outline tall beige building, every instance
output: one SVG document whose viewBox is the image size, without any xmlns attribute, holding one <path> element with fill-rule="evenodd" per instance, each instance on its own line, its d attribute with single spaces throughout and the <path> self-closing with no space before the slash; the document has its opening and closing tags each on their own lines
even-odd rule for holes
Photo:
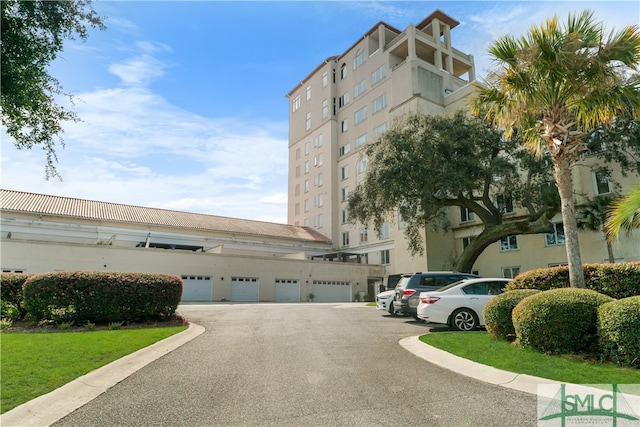
<svg viewBox="0 0 640 427">
<path fill-rule="evenodd" d="M 346 203 L 348 195 L 364 177 L 368 162 L 362 151 L 367 142 L 375 139 L 393 123 L 394 119 L 410 112 L 421 111 L 428 114 L 447 114 L 465 106 L 465 99 L 472 90 L 470 83 L 476 78 L 473 57 L 452 47 L 452 30 L 460 23 L 437 9 L 417 25 L 409 25 L 403 32 L 383 22 L 379 22 L 343 53 L 326 59 L 287 95 L 290 101 L 288 217 L 289 224 L 312 227 L 332 240 L 336 251 L 333 256 L 348 261 L 387 265 L 388 274 L 418 270 L 443 268 L 453 249 L 451 237 L 429 236 L 426 257 L 416 258 L 408 257 L 401 221 L 391 221 L 383 227 L 379 239 L 375 230 L 349 224 Z"/>
<path fill-rule="evenodd" d="M 394 120 L 408 113 L 418 111 L 433 115 L 450 114 L 466 106 L 466 100 L 473 90 L 475 75 L 473 56 L 454 49 L 451 31 L 460 23 L 437 9 L 417 25 L 409 25 L 403 32 L 380 21 L 343 53 L 326 59 L 286 95 L 290 100 L 288 224 L 311 227 L 331 239 L 334 252 L 324 257 L 342 261 L 385 265 L 387 275 L 414 271 L 448 269 L 467 243 L 482 230 L 481 222 L 468 212 L 452 209 L 449 213 L 452 229 L 448 234 L 428 231 L 424 257 L 412 257 L 408 251 L 401 220 L 396 217 L 383 226 L 380 234 L 360 224 L 350 224 L 346 201 L 349 194 L 363 178 L 367 167 L 363 147 L 391 126 Z M 554 233 L 528 236 L 511 236 L 488 247 L 474 265 L 473 271 L 485 276 L 511 277 L 522 271 L 566 263 L 562 222 L 558 213 Z M 638 177 L 624 177 L 616 171 L 609 177 L 599 176 L 590 166 L 592 160 L 586 157 L 575 167 L 574 174 L 579 203 L 590 197 L 613 194 L 612 178 L 624 188 Z M 608 256 L 602 233 L 586 231 L 580 236 L 583 263 L 607 262 Z M 616 262 L 640 260 L 640 235 L 630 237 L 624 236 L 614 245 Z M 507 214 L 517 216 L 521 213 L 516 206 Z"/>
</svg>

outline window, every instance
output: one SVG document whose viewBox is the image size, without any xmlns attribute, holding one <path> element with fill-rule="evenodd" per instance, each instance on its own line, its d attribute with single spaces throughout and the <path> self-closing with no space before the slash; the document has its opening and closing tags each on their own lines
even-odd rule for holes
<svg viewBox="0 0 640 427">
<path fill-rule="evenodd" d="M 388 250 L 384 250 L 380 251 L 380 262 L 382 265 L 386 265 L 390 264 L 390 251 Z"/>
<path fill-rule="evenodd" d="M 323 143 L 323 134 L 320 134 L 316 136 L 314 140 L 314 147 L 322 147 Z"/>
<path fill-rule="evenodd" d="M 328 84 L 328 72 L 326 71 L 324 71 L 322 75 L 322 87 L 326 87 Z"/>
<path fill-rule="evenodd" d="M 323 157 L 322 153 L 321 153 L 316 156 L 315 156 L 314 160 L 314 164 L 317 168 L 318 167 L 323 165 Z"/>
<path fill-rule="evenodd" d="M 361 66 L 365 61 L 366 55 L 365 56 L 365 51 L 362 49 L 358 49 L 355 57 L 353 63 L 353 68 L 354 70 Z"/>
<path fill-rule="evenodd" d="M 374 138 L 375 139 L 377 138 L 383 133 L 387 130 L 387 126 L 386 122 L 374 128 L 373 132 Z"/>
<path fill-rule="evenodd" d="M 505 278 L 511 279 L 516 277 L 520 272 L 520 267 L 503 267 L 501 268 L 502 272 L 502 277 Z"/>
<path fill-rule="evenodd" d="M 354 117 L 354 122 L 356 125 L 366 119 L 366 107 L 364 107 L 355 112 Z"/>
<path fill-rule="evenodd" d="M 463 250 L 473 241 L 474 237 L 472 236 L 470 237 L 463 237 L 462 240 L 462 248 Z"/>
<path fill-rule="evenodd" d="M 311 129 L 311 113 L 307 113 L 306 115 L 306 119 L 305 128 L 307 131 Z"/>
<path fill-rule="evenodd" d="M 300 194 L 300 184 L 296 184 L 295 189 L 295 196 L 299 196 Z"/>
<path fill-rule="evenodd" d="M 349 190 L 348 187 L 345 187 L 341 189 L 341 200 L 342 202 L 346 202 L 348 199 Z"/>
<path fill-rule="evenodd" d="M 314 225 L 318 228 L 322 228 L 323 226 L 323 216 L 322 214 L 318 214 L 318 215 L 314 217 Z"/>
<path fill-rule="evenodd" d="M 342 210 L 341 215 L 342 213 L 342 223 L 344 224 L 348 223 L 349 218 L 348 211 L 349 210 Z"/>
<path fill-rule="evenodd" d="M 554 231 L 551 233 L 545 233 L 545 246 L 563 245 L 565 242 L 565 238 L 563 226 L 563 223 L 556 223 L 552 225 L 554 226 Z"/>
<path fill-rule="evenodd" d="M 350 100 L 350 96 L 348 91 L 347 90 L 339 99 L 339 108 L 341 108 L 347 104 L 348 104 Z"/>
<path fill-rule="evenodd" d="M 314 177 L 314 185 L 319 187 L 323 185 L 323 175 L 321 172 Z"/>
<path fill-rule="evenodd" d="M 368 229 L 366 228 L 360 228 L 359 234 L 360 236 L 360 243 L 366 243 L 368 240 Z"/>
<path fill-rule="evenodd" d="M 328 100 L 326 99 L 325 98 L 322 102 L 322 118 L 325 119 L 328 117 Z"/>
<path fill-rule="evenodd" d="M 298 164 L 295 168 L 295 177 L 298 178 L 300 177 L 300 167 Z"/>
<path fill-rule="evenodd" d="M 366 144 L 367 140 L 367 134 L 364 134 L 360 136 L 354 141 L 355 143 L 355 147 L 358 148 L 363 145 Z"/>
<path fill-rule="evenodd" d="M 358 96 L 366 91 L 366 80 L 363 79 L 363 80 L 358 83 L 355 85 L 353 90 L 354 92 L 354 98 L 358 97 Z"/>
<path fill-rule="evenodd" d="M 460 207 L 460 221 L 461 223 L 473 221 L 474 219 L 474 214 L 468 208 L 464 207 Z"/>
<path fill-rule="evenodd" d="M 298 111 L 296 110 L 300 108 L 300 97 L 298 94 L 292 101 L 292 110 L 293 112 Z"/>
<path fill-rule="evenodd" d="M 309 210 L 309 199 L 305 199 L 304 202 L 304 212 L 308 212 Z"/>
<path fill-rule="evenodd" d="M 342 233 L 342 246 L 349 246 L 349 233 L 348 231 Z"/>
<path fill-rule="evenodd" d="M 357 183 L 359 184 L 363 182 L 364 180 L 368 162 L 368 158 L 364 158 L 360 160 L 359 160 L 357 164 Z"/>
<path fill-rule="evenodd" d="M 341 179 L 343 180 L 348 179 L 349 175 L 348 164 L 347 166 L 343 166 L 341 169 Z"/>
<path fill-rule="evenodd" d="M 305 155 L 308 155 L 310 152 L 310 142 L 306 142 L 305 145 Z"/>
<path fill-rule="evenodd" d="M 609 172 L 605 170 L 600 170 L 593 173 L 593 178 L 595 194 L 598 195 L 608 194 L 612 192 L 611 184 L 610 179 Z"/>
<path fill-rule="evenodd" d="M 310 170 L 310 165 L 309 161 L 305 161 L 304 166 L 305 174 L 308 174 Z"/>
<path fill-rule="evenodd" d="M 385 65 L 383 65 L 377 69 L 372 73 L 371 78 L 371 85 L 373 86 L 385 77 Z"/>
<path fill-rule="evenodd" d="M 347 76 L 347 69 L 346 64 L 343 63 L 340 70 L 340 76 L 341 80 L 346 78 Z"/>
<path fill-rule="evenodd" d="M 323 205 L 323 194 L 321 193 L 317 195 L 314 200 L 315 202 L 315 206 L 320 207 L 324 206 Z"/>
<path fill-rule="evenodd" d="M 516 250 L 518 249 L 518 245 L 517 236 L 515 235 L 512 235 L 504 237 L 500 240 L 500 251 L 505 251 Z"/>
<path fill-rule="evenodd" d="M 340 146 L 339 155 L 342 156 L 348 154 L 350 151 L 350 143 L 348 143 L 341 147 Z"/>
<path fill-rule="evenodd" d="M 306 99 L 307 101 L 311 99 L 311 86 L 308 86 L 306 89 Z"/>
<path fill-rule="evenodd" d="M 348 119 L 346 119 L 341 122 L 341 132 L 345 133 L 348 129 Z"/>
<path fill-rule="evenodd" d="M 389 224 L 388 222 L 384 222 L 381 226 L 379 231 L 380 239 L 384 239 L 389 238 Z"/>
<path fill-rule="evenodd" d="M 512 197 L 510 195 L 498 194 L 496 198 L 497 207 L 499 211 L 506 214 L 514 212 L 513 201 Z"/>
<path fill-rule="evenodd" d="M 374 114 L 379 111 L 385 108 L 386 106 L 386 94 L 384 94 L 377 98 L 373 100 L 373 112 Z"/>
<path fill-rule="evenodd" d="M 301 156 L 300 148 L 298 148 L 300 147 L 296 148 L 295 156 L 296 160 L 299 160 Z"/>
<path fill-rule="evenodd" d="M 309 192 L 309 188 L 310 188 L 309 184 L 309 180 L 305 180 L 304 185 L 304 191 L 305 193 Z"/>
<path fill-rule="evenodd" d="M 296 216 L 300 214 L 300 205 L 299 203 L 295 203 L 294 207 L 295 213 Z"/>
</svg>

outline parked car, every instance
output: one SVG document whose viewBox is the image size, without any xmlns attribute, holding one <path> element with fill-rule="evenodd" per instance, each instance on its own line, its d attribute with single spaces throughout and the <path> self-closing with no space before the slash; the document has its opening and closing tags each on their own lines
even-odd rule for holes
<svg viewBox="0 0 640 427">
<path fill-rule="evenodd" d="M 484 325 L 483 308 L 488 301 L 495 296 L 502 293 L 510 279 L 494 278 L 479 278 L 477 279 L 465 279 L 451 284 L 434 291 L 420 293 L 417 314 L 418 318 L 430 323 L 448 324 L 451 328 L 462 331 L 469 331 Z"/>
<path fill-rule="evenodd" d="M 393 315 L 395 314 L 395 310 L 393 302 L 395 296 L 395 292 L 394 288 L 389 290 L 376 294 L 376 309 L 386 311 Z"/>
<path fill-rule="evenodd" d="M 451 283 L 456 282 L 465 278 L 478 278 L 479 276 L 473 274 L 447 271 L 434 271 L 430 272 L 419 272 L 403 276 L 395 287 L 395 296 L 393 302 L 396 312 L 418 319 L 416 310 L 419 302 L 419 293 L 423 292 L 436 290 Z"/>
</svg>

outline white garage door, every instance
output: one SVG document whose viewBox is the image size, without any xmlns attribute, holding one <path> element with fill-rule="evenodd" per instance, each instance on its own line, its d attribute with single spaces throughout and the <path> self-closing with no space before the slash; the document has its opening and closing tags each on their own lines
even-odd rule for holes
<svg viewBox="0 0 640 427">
<path fill-rule="evenodd" d="M 184 285 L 181 301 L 212 301 L 213 297 L 212 296 L 213 286 L 211 276 L 191 276 L 183 275 L 182 278 Z"/>
<path fill-rule="evenodd" d="M 276 279 L 275 284 L 275 300 L 281 302 L 289 301 L 290 302 L 300 302 L 300 288 L 298 280 L 288 279 Z"/>
<path fill-rule="evenodd" d="M 259 301 L 259 282 L 257 278 L 232 277 L 231 286 L 231 301 Z"/>
<path fill-rule="evenodd" d="M 349 282 L 313 281 L 313 287 L 314 301 L 319 302 L 351 302 L 351 286 Z"/>
</svg>

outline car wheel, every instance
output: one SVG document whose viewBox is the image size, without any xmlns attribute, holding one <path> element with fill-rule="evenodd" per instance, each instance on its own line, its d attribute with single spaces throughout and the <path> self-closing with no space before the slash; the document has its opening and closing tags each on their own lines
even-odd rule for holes
<svg viewBox="0 0 640 427">
<path fill-rule="evenodd" d="M 392 301 L 389 306 L 388 312 L 389 312 L 391 316 L 395 316 L 396 315 L 393 303 Z"/>
<path fill-rule="evenodd" d="M 473 330 L 477 328 L 479 323 L 476 314 L 472 311 L 465 308 L 455 310 L 451 316 L 451 327 L 457 330 L 462 331 L 469 331 Z"/>
</svg>

